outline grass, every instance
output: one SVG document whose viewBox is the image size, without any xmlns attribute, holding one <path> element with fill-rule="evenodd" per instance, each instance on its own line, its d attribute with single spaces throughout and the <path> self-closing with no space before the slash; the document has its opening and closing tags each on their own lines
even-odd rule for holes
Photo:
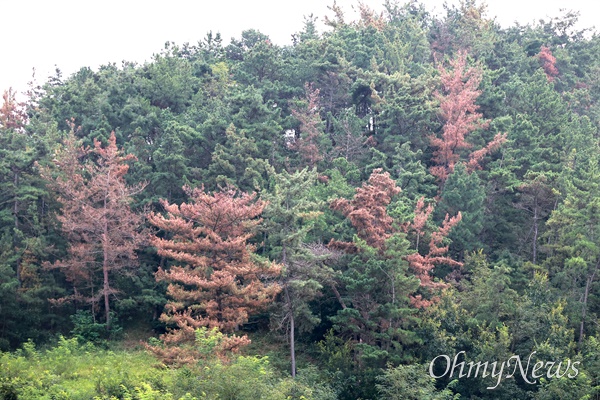
<svg viewBox="0 0 600 400">
<path fill-rule="evenodd" d="M 132 389 L 144 382 L 155 380 L 159 377 L 164 381 L 168 374 L 158 374 L 154 367 L 157 363 L 153 357 L 143 350 L 118 351 L 99 349 L 89 345 L 80 345 L 76 339 L 67 339 L 61 338 L 57 346 L 45 351 L 38 351 L 32 343 L 25 344 L 22 350 L 12 353 L 1 353 L 0 358 L 0 393 L 9 398 L 12 392 L 20 399 L 56 399 L 89 400 L 95 397 L 110 399 L 112 395 L 117 398 L 124 398 L 127 387 Z M 169 383 L 163 382 L 163 387 Z"/>
<path fill-rule="evenodd" d="M 139 336 L 134 335 L 108 349 L 96 347 L 91 344 L 80 344 L 76 338 L 68 339 L 61 337 L 56 346 L 39 351 L 32 342 L 25 343 L 22 349 L 12 353 L 0 353 L 0 400 L 198 400 L 202 399 L 271 400 L 301 400 L 320 399 L 327 400 L 336 398 L 329 389 L 318 382 L 316 370 L 306 376 L 310 381 L 294 381 L 271 365 L 269 358 L 248 355 L 239 357 L 227 366 L 215 360 L 205 361 L 195 366 L 175 369 L 162 366 L 157 359 L 140 346 Z M 259 350 L 259 345 L 266 345 L 269 341 L 267 337 L 264 342 L 257 338 L 256 348 L 247 349 L 246 354 Z M 275 344 L 271 350 L 274 357 L 282 357 L 281 348 Z"/>
</svg>

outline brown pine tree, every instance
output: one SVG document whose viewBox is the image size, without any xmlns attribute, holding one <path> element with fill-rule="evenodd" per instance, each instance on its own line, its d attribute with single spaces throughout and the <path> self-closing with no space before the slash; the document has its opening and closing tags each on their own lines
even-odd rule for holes
<svg viewBox="0 0 600 400">
<path fill-rule="evenodd" d="M 114 132 L 110 136 L 107 147 L 103 148 L 100 142 L 94 139 L 94 149 L 82 148 L 72 130 L 54 159 L 54 168 L 42 168 L 42 173 L 49 181 L 51 186 L 58 194 L 58 200 L 62 205 L 61 213 L 57 218 L 69 243 L 68 256 L 51 264 L 45 264 L 49 268 L 57 268 L 63 271 L 67 279 L 73 284 L 74 294 L 58 301 L 72 300 L 90 302 L 94 316 L 98 308 L 100 300 L 104 299 L 104 311 L 107 330 L 110 330 L 110 298 L 118 291 L 110 285 L 116 273 L 130 273 L 138 264 L 136 250 L 144 244 L 146 236 L 142 228 L 144 217 L 133 212 L 130 207 L 132 196 L 142 190 L 145 185 L 127 186 L 124 177 L 128 171 L 128 161 L 135 159 L 133 155 L 123 156 L 117 147 Z M 83 162 L 87 155 L 94 155 L 97 162 Z"/>
<path fill-rule="evenodd" d="M 355 196 L 352 200 L 342 199 L 334 200 L 331 204 L 332 209 L 342 212 L 350 221 L 357 231 L 358 236 L 365 241 L 370 246 L 377 248 L 382 248 L 385 242 L 393 233 L 393 218 L 387 214 L 387 207 L 395 195 L 400 193 L 401 189 L 395 185 L 395 181 L 391 179 L 389 173 L 384 173 L 380 168 L 373 171 L 367 183 L 364 183 L 361 188 L 357 188 Z"/>
<path fill-rule="evenodd" d="M 147 217 L 153 225 L 173 236 L 169 239 L 156 237 L 151 240 L 161 256 L 180 263 L 165 270 L 160 267 L 156 275 L 157 280 L 169 282 L 168 294 L 171 299 L 166 306 L 166 311 L 161 317 L 162 321 L 176 324 L 178 329 L 173 329 L 162 337 L 167 348 L 156 347 L 151 349 L 168 363 L 184 363 L 192 361 L 201 355 L 188 353 L 172 345 L 194 342 L 198 328 L 217 328 L 224 333 L 232 333 L 248 320 L 248 316 L 272 301 L 281 288 L 276 284 L 267 284 L 262 281 L 280 274 L 280 265 L 259 261 L 252 256 L 256 248 L 247 241 L 255 235 L 265 203 L 255 199 L 256 194 L 238 193 L 231 186 L 211 194 L 205 193 L 203 188 L 184 188 L 192 201 L 178 205 L 161 202 L 167 212 L 166 216 L 152 213 Z M 233 337 L 224 340 L 220 349 L 222 354 L 229 350 L 235 351 L 250 341 L 245 337 Z"/>
<path fill-rule="evenodd" d="M 545 46 L 541 46 L 539 54 L 537 56 L 540 63 L 547 77 L 547 80 L 550 82 L 554 81 L 555 77 L 560 73 L 556 67 L 556 59 L 549 48 Z"/>
<path fill-rule="evenodd" d="M 429 170 L 442 184 L 454 170 L 454 166 L 461 160 L 461 155 L 473 146 L 466 139 L 471 132 L 489 127 L 489 121 L 483 120 L 475 101 L 481 93 L 478 89 L 481 79 L 481 71 L 475 68 L 467 68 L 467 57 L 465 52 L 461 52 L 458 57 L 450 62 L 451 69 L 449 70 L 440 65 L 439 69 L 444 93 L 438 93 L 437 97 L 440 101 L 441 117 L 444 122 L 442 137 L 432 136 L 430 139 L 432 146 L 436 148 L 433 155 L 434 166 Z M 483 148 L 470 154 L 467 165 L 469 171 L 480 168 L 480 161 L 487 154 L 495 150 L 507 140 L 505 134 L 497 134 L 491 142 Z"/>
<path fill-rule="evenodd" d="M 415 208 L 413 221 L 403 226 L 404 231 L 408 233 L 412 231 L 416 234 L 416 252 L 408 255 L 406 258 L 411 268 L 419 280 L 421 287 L 431 291 L 442 288 L 447 287 L 446 283 L 433 281 L 431 274 L 436 265 L 449 265 L 453 267 L 458 267 L 463 264 L 447 256 L 449 247 L 443 243 L 453 227 L 461 221 L 462 217 L 460 211 L 456 216 L 451 217 L 447 214 L 443 222 L 441 227 L 439 227 L 430 234 L 430 240 L 427 254 L 423 255 L 418 252 L 420 237 L 425 236 L 425 225 L 434 208 L 430 205 L 424 210 L 424 197 L 419 199 Z M 430 300 L 423 299 L 421 294 L 410 296 L 412 304 L 417 307 L 427 307 L 433 303 L 438 298 L 434 297 Z"/>
<path fill-rule="evenodd" d="M 448 248 L 444 243 L 451 229 L 459 223 L 462 217 L 460 213 L 452 218 L 447 214 L 441 226 L 433 230 L 427 229 L 426 224 L 434 209 L 432 205 L 425 207 L 424 198 L 419 199 L 415 207 L 413 220 L 403 224 L 394 224 L 394 220 L 387 212 L 387 208 L 393 197 L 401 191 L 396 185 L 387 172 L 383 173 L 381 169 L 375 169 L 367 182 L 361 188 L 357 188 L 353 200 L 341 199 L 334 200 L 331 204 L 331 208 L 342 212 L 350 221 L 356 230 L 359 238 L 363 240 L 370 246 L 378 249 L 382 256 L 386 253 L 385 243 L 395 233 L 401 231 L 407 234 L 414 234 L 414 252 L 404 256 L 411 269 L 420 282 L 420 287 L 427 291 L 432 291 L 448 286 L 444 283 L 432 281 L 432 273 L 436 265 L 449 265 L 455 267 L 463 265 L 447 256 Z M 331 240 L 330 247 L 351 252 L 359 251 L 357 246 L 352 243 Z M 410 295 L 411 303 L 417 307 L 428 307 L 436 298 L 424 300 L 421 295 Z M 427 253 L 421 254 L 419 242 L 425 235 L 430 237 Z"/>
<path fill-rule="evenodd" d="M 313 167 L 323 159 L 322 151 L 320 148 L 319 143 L 323 135 L 322 128 L 322 122 L 319 113 L 319 89 L 314 89 L 312 85 L 307 83 L 305 86 L 306 103 L 301 106 L 296 106 L 291 109 L 292 114 L 300 123 L 300 138 L 296 140 L 295 146 L 302 158 L 302 165 L 305 166 Z"/>
<path fill-rule="evenodd" d="M 25 111 L 25 104 L 21 103 L 16 100 L 16 93 L 10 88 L 4 91 L 3 96 L 3 101 L 0 107 L 0 128 L 7 129 L 20 130 L 24 128 L 27 121 L 27 115 Z"/>
<path fill-rule="evenodd" d="M 426 225 L 434 207 L 426 207 L 422 198 L 418 203 L 413 221 L 400 224 L 386 210 L 400 189 L 389 175 L 376 168 L 367 182 L 357 189 L 353 200 L 339 199 L 332 202 L 331 207 L 343 213 L 358 232 L 351 243 L 331 240 L 329 246 L 352 255 L 339 259 L 344 261 L 335 285 L 331 285 L 342 309 L 332 320 L 340 333 L 347 336 L 353 343 L 361 343 L 354 349 L 357 359 L 371 363 L 375 361 L 383 365 L 398 348 L 419 340 L 409 327 L 415 322 L 415 308 L 426 307 L 436 300 L 436 290 L 445 286 L 444 282 L 434 281 L 432 273 L 434 267 L 440 264 L 460 265 L 445 255 L 448 249 L 443 243 L 450 230 L 460 220 L 460 215 L 453 218 L 446 217 L 442 227 L 433 230 Z M 423 237 L 430 238 L 427 253 L 422 255 L 416 242 Z M 412 244 L 409 238 L 414 232 L 416 240 Z"/>
</svg>

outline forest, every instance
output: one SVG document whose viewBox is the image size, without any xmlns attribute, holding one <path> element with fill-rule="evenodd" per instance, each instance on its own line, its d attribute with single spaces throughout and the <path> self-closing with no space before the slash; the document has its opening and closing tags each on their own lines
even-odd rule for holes
<svg viewBox="0 0 600 400">
<path fill-rule="evenodd" d="M 276 45 L 256 27 L 229 41 L 210 31 L 195 44 L 167 42 L 147 63 L 108 63 L 95 70 L 85 67 L 65 78 L 59 69 L 42 84 L 31 84 L 23 100 L 11 89 L 4 91 L 0 114 L 0 399 L 104 400 L 283 399 L 308 400 L 449 399 L 600 399 L 600 38 L 593 28 L 578 29 L 576 11 L 503 29 L 477 0 L 465 0 L 436 16 L 416 0 L 404 3 L 387 0 L 382 14 L 358 2 L 359 18 L 350 21 L 335 1 L 326 16 L 309 16 L 287 46 Z M 323 17 L 327 28 L 319 33 L 316 22 Z"/>
</svg>

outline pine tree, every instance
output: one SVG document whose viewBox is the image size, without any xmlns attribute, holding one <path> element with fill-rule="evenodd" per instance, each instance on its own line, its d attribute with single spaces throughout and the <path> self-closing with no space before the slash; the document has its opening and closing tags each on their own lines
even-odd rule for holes
<svg viewBox="0 0 600 400">
<path fill-rule="evenodd" d="M 549 82 L 552 82 L 559 73 L 558 69 L 556 67 L 556 59 L 549 48 L 545 46 L 541 46 L 538 56 L 539 61 L 544 71 Z"/>
<path fill-rule="evenodd" d="M 0 305 L 0 349 L 5 350 L 18 345 L 26 338 L 37 340 L 46 333 L 39 328 L 57 316 L 51 312 L 47 299 L 58 288 L 52 284 L 40 266 L 43 261 L 48 259 L 51 236 L 50 217 L 48 211 L 49 194 L 44 181 L 39 175 L 36 163 L 44 163 L 48 157 L 52 134 L 42 133 L 31 127 L 26 113 L 27 105 L 17 101 L 15 92 L 8 90 L 3 94 L 3 102 L 0 108 Z"/>
<path fill-rule="evenodd" d="M 548 231 L 545 236 L 549 238 L 546 250 L 551 252 L 545 262 L 552 274 L 555 284 L 573 293 L 572 303 L 579 303 L 579 344 L 582 345 L 585 334 L 590 301 L 596 298 L 594 281 L 600 276 L 600 246 L 598 246 L 598 232 L 600 232 L 600 153 L 597 145 L 578 151 L 574 150 L 569 157 L 567 167 L 563 173 L 564 177 L 565 195 L 564 201 L 552 213 L 547 222 Z"/>
<path fill-rule="evenodd" d="M 450 62 L 452 70 L 448 70 L 442 66 L 439 67 L 443 89 L 443 93 L 438 93 L 437 96 L 440 101 L 441 117 L 444 123 L 442 138 L 431 136 L 431 143 L 436 149 L 433 156 L 433 161 L 436 165 L 429 170 L 443 183 L 454 170 L 454 166 L 464 157 L 467 150 L 471 149 L 473 145 L 466 140 L 469 134 L 478 129 L 483 129 L 489 127 L 489 121 L 482 120 L 482 114 L 478 112 L 478 106 L 474 103 L 481 93 L 478 89 L 481 78 L 481 70 L 467 67 L 467 57 L 465 52 L 461 52 L 458 57 Z M 467 166 L 470 171 L 480 168 L 480 162 L 485 155 L 495 150 L 506 141 L 506 134 L 497 134 L 494 139 L 481 149 L 469 154 Z"/>
<path fill-rule="evenodd" d="M 323 133 L 322 122 L 319 114 L 320 110 L 319 97 L 320 89 L 314 89 L 312 85 L 306 83 L 305 88 L 305 103 L 292 108 L 291 110 L 292 114 L 300 123 L 300 137 L 296 140 L 295 145 L 301 157 L 301 165 L 313 167 L 323 159 Z"/>
<path fill-rule="evenodd" d="M 227 139 L 223 145 L 217 144 L 212 155 L 211 163 L 205 173 L 205 181 L 210 181 L 212 186 L 216 187 L 221 186 L 232 185 L 243 191 L 257 190 L 266 186 L 266 179 L 269 163 L 259 152 L 256 143 L 252 138 L 248 138 L 244 131 L 238 131 L 232 123 L 226 131 Z"/>
<path fill-rule="evenodd" d="M 325 282 L 330 280 L 334 272 L 323 264 L 327 254 L 326 249 L 322 246 L 306 243 L 307 234 L 313 229 L 313 221 L 323 213 L 318 210 L 322 204 L 310 199 L 311 191 L 317 180 L 317 173 L 315 169 L 311 171 L 306 168 L 291 174 L 285 171 L 273 175 L 274 183 L 271 192 L 267 192 L 262 196 L 268 203 L 265 210 L 267 241 L 271 248 L 271 256 L 279 262 L 283 267 L 280 283 L 283 292 L 281 325 L 286 324 L 288 328 L 292 364 L 291 371 L 293 378 L 296 374 L 295 339 L 296 332 L 309 331 L 319 320 L 318 316 L 314 315 L 309 306 L 309 302 L 317 298 L 320 294 Z"/>
<path fill-rule="evenodd" d="M 437 186 L 435 181 L 435 177 L 428 172 L 426 167 L 422 162 L 422 150 L 412 151 L 408 142 L 401 145 L 397 145 L 394 153 L 392 157 L 393 163 L 393 171 L 399 186 L 401 187 L 403 195 L 402 199 L 408 203 L 414 204 L 414 201 L 424 195 L 427 197 L 434 197 L 437 192 Z"/>
<path fill-rule="evenodd" d="M 551 212 L 556 203 L 556 191 L 552 189 L 551 181 L 546 174 L 530 171 L 525 176 L 522 183 L 517 187 L 518 193 L 518 200 L 515 204 L 516 208 L 523 210 L 529 214 L 531 218 L 531 226 L 523 242 L 527 242 L 531 239 L 531 262 L 534 264 L 538 263 L 539 243 L 538 243 L 543 231 L 544 226 L 543 221 L 545 221 Z"/>
<path fill-rule="evenodd" d="M 358 237 L 366 242 L 367 245 L 377 248 L 382 248 L 386 239 L 387 239 L 393 234 L 393 218 L 387 214 L 387 207 L 390 203 L 393 197 L 398 194 L 401 190 L 390 177 L 389 173 L 382 173 L 382 169 L 375 169 L 367 182 L 360 188 L 356 189 L 356 194 L 352 200 L 342 199 L 334 200 L 331 204 L 332 209 L 342 212 L 350 221 L 357 231 Z"/>
<path fill-rule="evenodd" d="M 393 198 L 401 191 L 387 173 L 383 173 L 380 169 L 375 169 L 367 182 L 357 189 L 353 200 L 338 199 L 331 202 L 331 208 L 340 211 L 351 223 L 357 233 L 352 242 L 330 241 L 329 247 L 343 251 L 348 255 L 339 278 L 340 295 L 338 297 L 342 309 L 332 318 L 338 331 L 351 338 L 361 359 L 368 360 L 376 366 L 381 367 L 390 357 L 397 358 L 401 353 L 402 347 L 417 340 L 415 335 L 409 329 L 414 321 L 413 316 L 415 310 L 410 307 L 408 294 L 417 291 L 419 281 L 407 271 L 409 267 L 406 257 L 410 252 L 409 243 L 402 233 L 398 234 L 392 217 L 388 215 L 387 208 Z"/>
<path fill-rule="evenodd" d="M 339 281 L 342 294 L 338 298 L 343 309 L 332 319 L 339 330 L 352 337 L 362 357 L 380 366 L 387 360 L 403 358 L 402 348 L 419 340 L 412 329 L 416 319 L 416 308 L 429 306 L 435 298 L 428 293 L 447 285 L 433 280 L 432 272 L 435 266 L 442 264 L 454 266 L 461 264 L 445 256 L 449 248 L 443 244 L 450 231 L 460 221 L 460 215 L 451 218 L 447 216 L 442 226 L 432 231 L 426 224 L 433 210 L 432 206 L 425 207 L 422 198 L 417 204 L 413 220 L 408 223 L 400 223 L 400 219 L 396 220 L 388 213 L 388 208 L 400 190 L 388 174 L 376 169 L 367 182 L 357 189 L 353 199 L 336 199 L 331 204 L 332 209 L 342 212 L 351 223 L 357 233 L 351 243 L 332 240 L 328 246 L 343 251 L 348 255 Z M 430 239 L 426 253 L 422 256 L 418 241 L 426 236 Z"/>
<path fill-rule="evenodd" d="M 2 105 L 0 108 L 0 128 L 4 130 L 14 130 L 16 131 L 21 130 L 25 127 L 27 120 L 27 115 L 25 111 L 25 103 L 19 103 L 16 99 L 16 94 L 11 88 L 4 91 Z"/>
<path fill-rule="evenodd" d="M 416 251 L 406 256 L 412 270 L 420 282 L 420 287 L 430 292 L 447 287 L 446 283 L 433 280 L 432 274 L 436 266 L 441 265 L 448 265 L 452 267 L 459 267 L 463 264 L 457 261 L 447 255 L 449 247 L 445 242 L 453 228 L 460 222 L 462 217 L 460 211 L 455 216 L 451 217 L 446 214 L 441 226 L 430 233 L 430 239 L 427 250 L 427 253 L 423 255 L 419 251 L 419 238 L 426 235 L 426 224 L 433 210 L 431 205 L 424 209 L 424 200 L 422 197 L 417 203 L 415 208 L 413 221 L 403 225 L 403 229 L 409 234 L 412 230 L 416 235 Z M 430 299 L 424 299 L 422 294 L 411 294 L 410 297 L 412 305 L 416 307 L 425 308 L 429 306 L 438 299 L 435 295 Z"/>
<path fill-rule="evenodd" d="M 178 327 L 163 335 L 164 344 L 170 345 L 194 342 L 197 328 L 216 328 L 225 333 L 233 333 L 248 320 L 249 315 L 256 312 L 271 302 L 280 290 L 279 284 L 262 282 L 280 274 L 280 266 L 274 263 L 259 260 L 254 256 L 255 246 L 247 242 L 255 235 L 265 203 L 256 199 L 256 194 L 238 193 L 232 186 L 210 194 L 202 188 L 184 188 L 192 202 L 177 205 L 162 201 L 166 214 L 149 213 L 149 222 L 173 237 L 153 237 L 152 242 L 161 256 L 179 263 L 166 269 L 159 268 L 155 279 L 169 283 L 167 293 L 170 298 L 160 319 L 164 322 L 174 324 Z M 193 358 L 193 354 L 185 355 L 185 351 L 171 348 L 166 350 L 154 347 L 155 352 L 169 362 L 180 363 Z M 234 337 L 226 341 L 225 346 L 230 350 L 235 350 L 249 342 L 246 336 Z"/>
<path fill-rule="evenodd" d="M 468 174 L 463 163 L 457 165 L 453 172 L 448 178 L 440 194 L 440 199 L 436 207 L 436 220 L 443 220 L 446 214 L 456 215 L 460 212 L 462 222 L 452 230 L 449 237 L 452 241 L 450 249 L 454 257 L 460 260 L 464 260 L 465 253 L 481 249 L 483 245 L 480 238 L 483 227 L 484 211 L 484 203 L 486 195 L 484 186 L 477 173 Z"/>
<path fill-rule="evenodd" d="M 49 181 L 51 186 L 58 194 L 58 200 L 62 205 L 61 213 L 57 217 L 69 245 L 67 257 L 45 266 L 62 270 L 67 278 L 73 284 L 74 294 L 61 300 L 72 300 L 90 302 L 93 315 L 97 310 L 99 300 L 103 297 L 106 329 L 111 330 L 111 316 L 110 298 L 119 292 L 111 284 L 117 274 L 132 272 L 138 263 L 136 251 L 145 243 L 146 237 L 142 230 L 143 216 L 132 211 L 130 205 L 133 195 L 141 191 L 145 185 L 126 186 L 125 177 L 129 168 L 128 161 L 135 159 L 133 155 L 123 156 L 117 147 L 114 131 L 110 136 L 107 147 L 103 147 L 99 141 L 95 140 L 93 149 L 83 148 L 76 139 L 73 128 L 56 155 L 53 168 L 43 168 L 43 174 Z M 96 156 L 96 161 L 81 162 L 85 156 Z"/>
</svg>

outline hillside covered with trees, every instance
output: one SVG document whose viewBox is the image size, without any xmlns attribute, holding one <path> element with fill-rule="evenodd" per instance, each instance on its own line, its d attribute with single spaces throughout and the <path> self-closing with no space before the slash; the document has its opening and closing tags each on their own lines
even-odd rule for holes
<svg viewBox="0 0 600 400">
<path fill-rule="evenodd" d="M 381 15 L 360 4 L 360 19 L 348 21 L 341 6 L 332 5 L 325 32 L 317 32 L 316 17 L 309 17 L 288 46 L 277 46 L 258 30 L 248 30 L 228 43 L 212 32 L 195 44 L 168 44 L 147 63 L 108 64 L 64 77 L 58 69 L 42 86 L 32 86 L 21 103 L 12 90 L 5 91 L 0 109 L 0 399 L 158 399 L 600 399 L 600 37 L 592 30 L 576 30 L 577 14 L 570 13 L 534 24 L 501 28 L 476 0 L 466 0 L 438 18 L 415 0 L 406 4 L 387 1 Z M 459 366 L 449 374 L 441 355 L 467 362 L 496 362 L 493 374 L 466 377 Z M 539 379 L 530 374 L 535 363 L 543 364 Z M 518 373 L 516 355 L 529 370 Z"/>
</svg>

